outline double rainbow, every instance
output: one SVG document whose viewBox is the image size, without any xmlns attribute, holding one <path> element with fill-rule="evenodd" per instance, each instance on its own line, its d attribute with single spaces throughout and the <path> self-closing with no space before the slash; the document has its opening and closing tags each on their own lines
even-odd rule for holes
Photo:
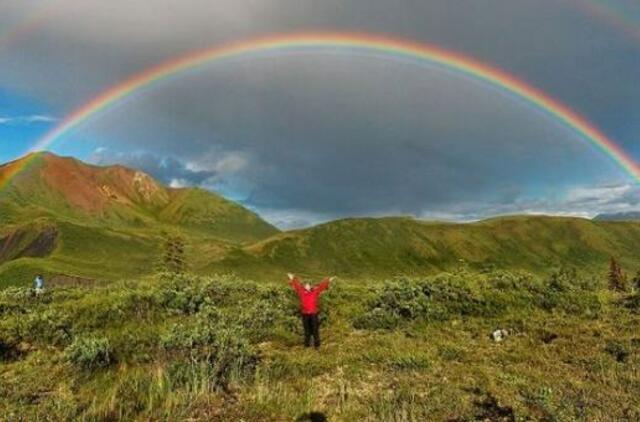
<svg viewBox="0 0 640 422">
<path fill-rule="evenodd" d="M 579 114 L 540 90 L 499 69 L 487 65 L 467 56 L 429 44 L 403 39 L 364 33 L 313 32 L 277 35 L 236 42 L 199 51 L 176 58 L 150 68 L 106 90 L 90 101 L 75 110 L 44 136 L 32 147 L 31 151 L 44 150 L 75 128 L 124 99 L 143 89 L 174 75 L 220 60 L 258 54 L 295 52 L 317 49 L 333 49 L 422 61 L 441 66 L 490 84 L 523 99 L 576 132 L 615 162 L 636 181 L 640 183 L 640 167 L 631 157 L 596 127 Z"/>
<path fill-rule="evenodd" d="M 572 0 L 577 8 L 581 9 L 591 16 L 597 19 L 605 22 L 612 27 L 631 38 L 640 41 L 640 23 L 623 10 L 618 7 L 610 1 L 596 0 Z"/>
</svg>

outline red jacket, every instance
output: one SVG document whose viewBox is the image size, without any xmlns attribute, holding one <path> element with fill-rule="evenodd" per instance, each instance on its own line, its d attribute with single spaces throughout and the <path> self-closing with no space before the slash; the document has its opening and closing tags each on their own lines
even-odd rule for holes
<svg viewBox="0 0 640 422">
<path fill-rule="evenodd" d="M 302 286 L 297 278 L 294 278 L 290 283 L 297 293 L 300 300 L 300 310 L 302 314 L 309 315 L 318 313 L 318 299 L 320 295 L 329 285 L 329 278 L 325 278 L 321 283 L 313 287 L 308 291 Z"/>
</svg>

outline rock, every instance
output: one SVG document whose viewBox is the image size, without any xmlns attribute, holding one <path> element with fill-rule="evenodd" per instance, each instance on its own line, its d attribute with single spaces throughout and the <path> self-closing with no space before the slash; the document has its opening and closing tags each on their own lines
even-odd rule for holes
<svg viewBox="0 0 640 422">
<path fill-rule="evenodd" d="M 491 337 L 493 341 L 497 342 L 501 342 L 502 341 L 507 337 L 509 333 L 507 330 L 503 329 L 497 329 L 491 333 Z"/>
</svg>

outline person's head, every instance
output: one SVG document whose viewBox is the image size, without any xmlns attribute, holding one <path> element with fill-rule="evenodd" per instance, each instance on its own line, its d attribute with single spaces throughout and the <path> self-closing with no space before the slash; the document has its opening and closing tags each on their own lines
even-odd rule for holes
<svg viewBox="0 0 640 422">
<path fill-rule="evenodd" d="M 305 290 L 310 291 L 311 291 L 311 286 L 308 282 L 304 284 L 304 286 Z"/>
</svg>

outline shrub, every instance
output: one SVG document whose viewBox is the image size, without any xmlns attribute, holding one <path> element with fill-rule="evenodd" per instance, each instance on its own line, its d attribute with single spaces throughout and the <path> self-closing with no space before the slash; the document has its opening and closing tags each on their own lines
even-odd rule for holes
<svg viewBox="0 0 640 422">
<path fill-rule="evenodd" d="M 161 336 L 160 343 L 165 351 L 191 351 L 198 347 L 205 346 L 210 346 L 214 343 L 215 337 L 214 326 L 203 319 L 198 319 L 189 323 L 173 324 L 168 332 Z"/>
<path fill-rule="evenodd" d="M 69 316 L 57 310 L 45 308 L 25 313 L 15 317 L 0 320 L 0 334 L 3 339 L 18 343 L 22 342 L 35 343 L 42 342 L 51 344 L 55 346 L 62 346 L 68 344 L 72 338 L 72 324 Z"/>
<path fill-rule="evenodd" d="M 401 321 L 420 320 L 427 320 L 434 321 L 450 319 L 454 316 L 476 316 L 499 313 L 503 307 L 498 303 L 478 296 L 457 277 L 444 277 L 416 281 L 405 279 L 391 283 L 387 282 L 368 304 L 368 310 L 354 321 L 355 328 L 379 328 L 390 329 L 396 327 Z"/>
<path fill-rule="evenodd" d="M 186 314 L 193 314 L 199 311 L 201 307 L 205 302 L 205 297 L 197 287 L 185 285 L 187 286 L 166 286 L 158 290 L 154 294 L 154 301 L 160 306 L 177 313 Z"/>
<path fill-rule="evenodd" d="M 209 355 L 208 360 L 212 368 L 216 384 L 221 387 L 226 388 L 231 381 L 245 379 L 253 374 L 258 361 L 258 356 L 251 346 L 248 340 L 233 329 L 223 329 L 218 331 L 215 339 L 214 348 L 215 353 Z"/>
<path fill-rule="evenodd" d="M 548 311 L 558 310 L 576 315 L 595 317 L 599 314 L 602 306 L 593 280 L 583 280 L 578 277 L 575 270 L 563 270 L 553 273 L 548 280 L 537 279 L 526 273 L 501 271 L 488 274 L 443 274 L 421 280 L 401 279 L 385 282 L 374 294 L 372 299 L 367 302 L 365 311 L 355 318 L 353 322 L 356 328 L 380 329 L 393 329 L 403 322 L 416 320 L 427 321 L 442 321 L 458 317 L 496 317 L 504 315 L 511 309 L 537 308 Z"/>
<path fill-rule="evenodd" d="M 616 359 L 616 361 L 622 363 L 626 361 L 629 355 L 629 352 L 625 346 L 617 342 L 609 341 L 604 348 L 605 352 L 606 352 Z"/>
<path fill-rule="evenodd" d="M 640 314 L 640 292 L 631 295 L 624 299 L 624 306 L 631 312 L 635 314 Z"/>
<path fill-rule="evenodd" d="M 72 343 L 65 351 L 65 355 L 68 361 L 80 368 L 86 370 L 92 370 L 103 367 L 107 367 L 114 362 L 112 350 L 108 339 L 104 337 L 76 337 Z"/>
<path fill-rule="evenodd" d="M 178 363 L 170 367 L 169 375 L 173 384 L 186 385 L 192 388 L 201 388 L 204 381 L 213 389 L 219 388 L 226 389 L 231 381 L 244 379 L 253 374 L 258 360 L 258 356 L 242 329 L 236 326 L 225 327 L 221 324 L 213 325 L 200 320 L 188 325 L 174 325 L 168 334 L 162 337 L 161 341 L 165 350 L 170 351 L 177 357 Z"/>
</svg>

